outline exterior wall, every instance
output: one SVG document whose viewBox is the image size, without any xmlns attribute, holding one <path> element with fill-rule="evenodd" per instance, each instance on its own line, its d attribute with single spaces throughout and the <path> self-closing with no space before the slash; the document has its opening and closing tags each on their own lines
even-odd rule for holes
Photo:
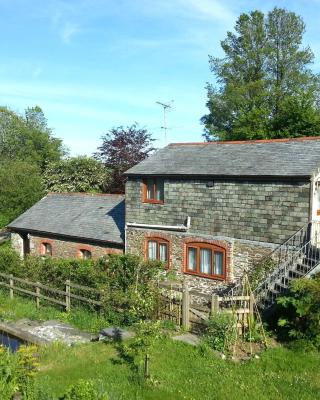
<svg viewBox="0 0 320 400">
<path fill-rule="evenodd" d="M 127 227 L 127 238 L 126 251 L 129 253 L 145 256 L 146 250 L 146 239 L 150 237 L 159 237 L 169 241 L 169 269 L 176 272 L 178 280 L 186 281 L 191 289 L 210 294 L 216 291 L 224 290 L 232 284 L 236 279 L 242 275 L 245 270 L 252 267 L 254 263 L 272 251 L 275 246 L 270 244 L 238 240 L 233 238 L 221 237 L 216 237 L 192 233 L 176 233 L 165 231 L 140 229 Z M 214 244 L 226 248 L 226 279 L 222 280 L 206 278 L 188 274 L 184 272 L 185 262 L 185 248 L 187 243 L 193 241 Z"/>
<path fill-rule="evenodd" d="M 272 243 L 281 243 L 291 236 L 309 220 L 310 182 L 305 180 L 291 182 L 285 181 L 277 181 L 273 182 L 259 181 L 214 180 L 214 187 L 207 187 L 207 181 L 201 180 L 179 179 L 165 179 L 164 204 L 142 203 L 142 179 L 129 177 L 126 186 L 126 222 L 166 225 L 181 225 L 185 223 L 187 216 L 191 216 L 191 229 L 193 233 L 222 236 L 253 241 Z"/>
<path fill-rule="evenodd" d="M 11 233 L 11 242 L 12 246 L 17 252 L 22 259 L 23 256 L 23 240 L 21 236 L 17 233 Z"/>
<path fill-rule="evenodd" d="M 92 254 L 92 258 L 96 259 L 107 254 L 122 254 L 123 250 L 121 246 L 111 245 L 113 244 L 100 245 L 93 243 L 72 241 L 51 236 L 49 237 L 30 235 L 30 254 L 38 256 L 42 254 L 42 243 L 50 243 L 52 246 L 52 256 L 59 258 L 80 258 L 80 249 L 89 250 Z M 23 243 L 21 237 L 18 233 L 12 233 L 12 245 L 19 254 L 23 255 L 23 251 L 22 249 Z"/>
</svg>

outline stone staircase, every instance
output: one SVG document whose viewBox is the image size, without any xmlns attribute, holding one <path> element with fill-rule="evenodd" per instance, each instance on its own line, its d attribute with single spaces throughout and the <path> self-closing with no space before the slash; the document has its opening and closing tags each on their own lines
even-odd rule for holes
<svg viewBox="0 0 320 400">
<path fill-rule="evenodd" d="M 274 251 L 260 261 L 259 264 L 267 263 L 274 265 L 274 269 L 265 274 L 258 285 L 253 291 L 258 306 L 262 309 L 268 309 L 274 305 L 278 296 L 285 294 L 288 290 L 292 280 L 299 278 L 312 276 L 320 271 L 320 226 L 319 222 L 312 221 L 304 226 L 285 242 L 277 247 Z M 243 290 L 241 282 L 230 291 L 229 295 L 237 295 Z"/>
</svg>

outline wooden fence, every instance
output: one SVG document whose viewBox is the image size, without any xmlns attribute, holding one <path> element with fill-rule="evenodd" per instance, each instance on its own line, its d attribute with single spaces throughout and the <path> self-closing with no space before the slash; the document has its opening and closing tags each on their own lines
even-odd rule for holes
<svg viewBox="0 0 320 400">
<path fill-rule="evenodd" d="M 80 285 L 73 283 L 68 280 L 65 281 L 64 290 L 62 290 L 45 285 L 39 282 L 34 282 L 11 275 L 0 273 L 0 286 L 7 288 L 9 291 L 10 298 L 13 299 L 15 291 L 35 298 L 37 308 L 39 308 L 41 300 L 44 300 L 64 307 L 66 311 L 71 311 L 72 299 L 82 303 L 89 304 L 98 307 L 102 306 L 101 297 L 101 293 L 99 290 L 85 286 Z M 100 300 L 98 300 L 74 293 L 74 291 L 80 291 L 90 293 Z"/>
<path fill-rule="evenodd" d="M 161 298 L 161 303 L 159 309 L 159 319 L 169 320 L 187 330 L 192 330 L 197 331 L 203 329 L 206 321 L 212 315 L 221 311 L 235 315 L 237 326 L 239 333 L 243 333 L 249 325 L 249 319 L 254 316 L 254 299 L 252 295 L 227 297 L 219 296 L 215 294 L 209 295 L 193 290 L 189 290 L 188 286 L 175 283 L 164 282 L 159 284 L 162 293 Z"/>
<path fill-rule="evenodd" d="M 159 286 L 161 290 L 161 297 L 157 315 L 158 319 L 167 320 L 172 322 L 176 325 L 188 330 L 198 331 L 202 329 L 210 315 L 223 311 L 234 314 L 236 317 L 237 325 L 239 332 L 243 332 L 249 324 L 249 319 L 254 313 L 254 300 L 253 296 L 243 296 L 223 297 L 216 295 L 207 295 L 194 290 L 190 290 L 186 284 L 167 282 L 161 282 Z M 64 290 L 54 288 L 39 282 L 34 282 L 11 275 L 0 273 L 0 287 L 8 288 L 10 298 L 13 299 L 15 293 L 21 293 L 35 298 L 37 308 L 40 307 L 41 301 L 45 301 L 51 303 L 64 307 L 66 311 L 70 311 L 75 300 L 81 303 L 89 304 L 99 309 L 102 304 L 101 298 L 102 291 L 89 287 L 73 283 L 68 280 L 65 281 Z M 89 293 L 84 297 L 83 292 Z"/>
</svg>

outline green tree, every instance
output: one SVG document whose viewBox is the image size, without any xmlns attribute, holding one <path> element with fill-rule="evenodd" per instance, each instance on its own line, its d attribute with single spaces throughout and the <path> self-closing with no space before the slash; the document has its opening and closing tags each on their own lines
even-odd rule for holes
<svg viewBox="0 0 320 400">
<path fill-rule="evenodd" d="M 123 173 L 128 169 L 147 158 L 149 154 L 155 150 L 152 145 L 154 140 L 149 132 L 143 128 L 139 128 L 138 124 L 136 123 L 127 127 L 120 126 L 116 128 L 112 128 L 107 134 L 102 137 L 102 145 L 98 147 L 98 151 L 94 155 L 95 158 L 103 162 L 106 168 L 111 171 L 111 181 L 107 190 L 112 193 L 123 193 L 125 180 Z"/>
<path fill-rule="evenodd" d="M 210 112 L 201 119 L 205 126 L 205 139 L 210 140 L 236 140 L 259 139 L 283 137 L 292 137 L 308 135 L 320 135 L 319 91 L 320 85 L 319 77 L 311 72 L 309 66 L 315 57 L 309 47 L 303 48 L 302 43 L 305 25 L 301 17 L 284 9 L 275 8 L 266 15 L 259 11 L 240 15 L 235 26 L 235 32 L 228 32 L 226 39 L 220 43 L 226 57 L 222 58 L 210 57 L 210 67 L 216 78 L 217 86 L 207 84 L 208 97 L 207 106 Z"/>
<path fill-rule="evenodd" d="M 105 191 L 106 188 L 110 179 L 110 174 L 105 168 L 102 163 L 90 157 L 83 156 L 79 156 L 51 163 L 48 165 L 43 174 L 44 187 L 47 192 L 98 192 Z"/>
<path fill-rule="evenodd" d="M 47 122 L 40 107 L 39 106 L 26 109 L 25 116 L 20 115 L 5 107 L 0 107 L 0 161 L 6 161 L 10 160 L 25 161 L 31 162 L 36 164 L 43 170 L 48 162 L 58 161 L 66 154 L 66 150 L 63 145 L 61 140 L 54 137 L 51 130 L 47 126 Z"/>
<path fill-rule="evenodd" d="M 7 162 L 0 162 L 0 227 L 6 225 L 25 211 L 43 196 L 42 183 L 40 172 L 38 167 L 27 162 L 11 161 Z"/>
</svg>

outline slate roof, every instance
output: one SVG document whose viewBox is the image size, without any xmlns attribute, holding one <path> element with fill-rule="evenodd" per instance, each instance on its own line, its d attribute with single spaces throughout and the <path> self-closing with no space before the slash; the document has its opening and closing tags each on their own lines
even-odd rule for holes
<svg viewBox="0 0 320 400">
<path fill-rule="evenodd" d="M 190 176 L 251 177 L 255 176 L 262 177 L 309 177 L 320 168 L 320 137 L 307 137 L 305 138 L 235 142 L 183 143 L 174 143 L 158 151 L 152 156 L 126 171 L 127 176 L 148 176 L 152 175 L 175 176 L 185 175 Z"/>
<path fill-rule="evenodd" d="M 49 194 L 43 198 L 19 217 L 9 224 L 8 228 L 15 230 L 21 230 L 34 231 L 78 238 L 89 239 L 96 241 L 110 242 L 120 244 L 124 244 L 124 233 L 125 217 L 124 196 L 120 195 L 87 194 L 85 193 L 58 193 L 56 194 Z"/>
</svg>

